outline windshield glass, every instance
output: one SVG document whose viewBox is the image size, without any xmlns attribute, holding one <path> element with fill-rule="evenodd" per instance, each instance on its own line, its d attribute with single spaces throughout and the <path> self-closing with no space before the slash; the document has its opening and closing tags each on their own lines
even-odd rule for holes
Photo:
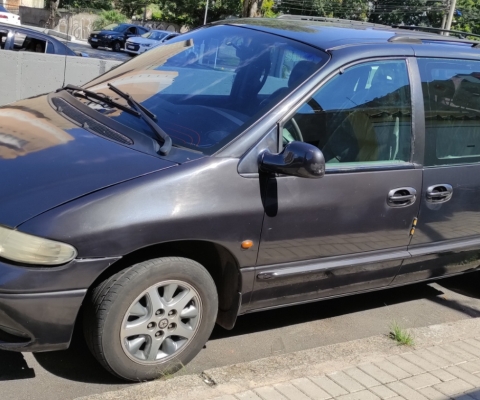
<svg viewBox="0 0 480 400">
<path fill-rule="evenodd" d="M 106 26 L 101 30 L 109 31 L 113 31 L 120 32 L 124 30 L 125 30 L 126 26 L 124 25 L 115 24 L 111 24 Z"/>
<path fill-rule="evenodd" d="M 155 31 L 151 31 L 142 35 L 142 37 L 147 38 L 153 40 L 160 40 L 166 36 L 167 34 L 163 32 Z"/>
<path fill-rule="evenodd" d="M 9 12 L 4 6 L 0 5 L 0 12 L 4 12 L 8 13 Z"/>
<path fill-rule="evenodd" d="M 329 60 L 327 54 L 310 46 L 275 35 L 234 26 L 222 25 L 199 29 L 172 39 L 165 44 L 112 70 L 86 85 L 90 90 L 103 93 L 121 101 L 108 87 L 109 82 L 130 95 L 157 116 L 157 122 L 172 139 L 174 145 L 186 147 L 208 154 L 213 154 L 240 134 Z M 134 116 L 116 109 L 101 109 L 94 103 L 95 109 L 122 123 L 151 136 L 151 129 L 143 122 Z"/>
</svg>

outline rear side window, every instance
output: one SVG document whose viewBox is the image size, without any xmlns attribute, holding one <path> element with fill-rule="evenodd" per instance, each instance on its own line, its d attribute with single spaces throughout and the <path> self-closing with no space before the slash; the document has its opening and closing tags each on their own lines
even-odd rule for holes
<svg viewBox="0 0 480 400">
<path fill-rule="evenodd" d="M 18 51 L 22 51 L 42 53 L 46 52 L 47 41 L 28 36 L 20 32 L 16 32 L 14 38 L 14 46 L 13 50 Z"/>
<path fill-rule="evenodd" d="M 472 163 L 480 162 L 480 62 L 465 60 L 419 59 L 425 110 L 426 134 L 426 144 L 425 165 L 429 166 Z"/>
</svg>

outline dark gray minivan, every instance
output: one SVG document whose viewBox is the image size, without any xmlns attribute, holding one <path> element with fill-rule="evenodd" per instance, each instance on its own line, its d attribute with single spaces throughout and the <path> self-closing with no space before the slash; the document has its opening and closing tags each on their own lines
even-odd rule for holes
<svg viewBox="0 0 480 400">
<path fill-rule="evenodd" d="M 280 19 L 245 19 L 224 21 L 189 32 L 114 69 L 82 87 L 67 86 L 54 93 L 25 100 L 0 108 L 0 348 L 17 351 L 48 351 L 68 348 L 75 326 L 83 325 L 88 345 L 101 364 L 116 376 L 133 381 L 152 379 L 185 365 L 202 349 L 216 323 L 228 329 L 234 326 L 237 316 L 245 313 L 427 280 L 478 270 L 480 249 L 480 52 L 477 42 L 432 33 L 317 18 L 288 17 Z"/>
</svg>

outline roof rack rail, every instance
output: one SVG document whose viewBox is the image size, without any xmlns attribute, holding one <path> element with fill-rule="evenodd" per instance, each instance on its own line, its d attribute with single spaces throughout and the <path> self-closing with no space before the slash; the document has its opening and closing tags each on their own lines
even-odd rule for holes
<svg viewBox="0 0 480 400">
<path fill-rule="evenodd" d="M 393 36 L 388 40 L 389 42 L 421 44 L 425 41 L 448 42 L 455 44 L 455 43 L 462 44 L 467 44 L 474 48 L 480 48 L 480 41 L 467 40 L 467 39 L 454 38 L 443 36 L 432 36 L 410 35 L 406 35 L 398 34 Z"/>
<path fill-rule="evenodd" d="M 278 19 L 293 20 L 317 21 L 322 22 L 340 23 L 345 24 L 355 25 L 370 26 L 385 26 L 387 25 L 378 24 L 367 22 L 355 20 L 342 19 L 338 18 L 333 18 L 317 16 L 297 15 L 283 14 L 277 17 Z"/>
<path fill-rule="evenodd" d="M 465 38 L 469 36 L 480 38 L 480 34 L 475 34 L 463 31 L 451 30 L 444 29 L 440 28 L 428 27 L 419 26 L 399 25 L 393 25 L 392 28 L 404 29 L 409 30 L 423 31 L 435 33 L 440 33 L 438 34 L 445 32 L 460 36 L 460 38 Z"/>
</svg>

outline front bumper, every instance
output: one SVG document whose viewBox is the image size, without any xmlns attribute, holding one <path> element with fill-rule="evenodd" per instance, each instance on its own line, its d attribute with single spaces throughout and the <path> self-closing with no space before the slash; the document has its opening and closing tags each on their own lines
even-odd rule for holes
<svg viewBox="0 0 480 400">
<path fill-rule="evenodd" d="M 104 38 L 93 38 L 89 37 L 88 42 L 91 45 L 93 45 L 101 47 L 111 47 L 113 40 Z"/>
<path fill-rule="evenodd" d="M 46 351 L 66 349 L 69 345 L 78 313 L 88 289 L 97 277 L 110 265 L 120 258 L 113 258 L 82 260 L 75 260 L 63 266 L 54 268 L 35 268 L 12 265 L 0 261 L 0 349 L 19 351 Z"/>
</svg>

